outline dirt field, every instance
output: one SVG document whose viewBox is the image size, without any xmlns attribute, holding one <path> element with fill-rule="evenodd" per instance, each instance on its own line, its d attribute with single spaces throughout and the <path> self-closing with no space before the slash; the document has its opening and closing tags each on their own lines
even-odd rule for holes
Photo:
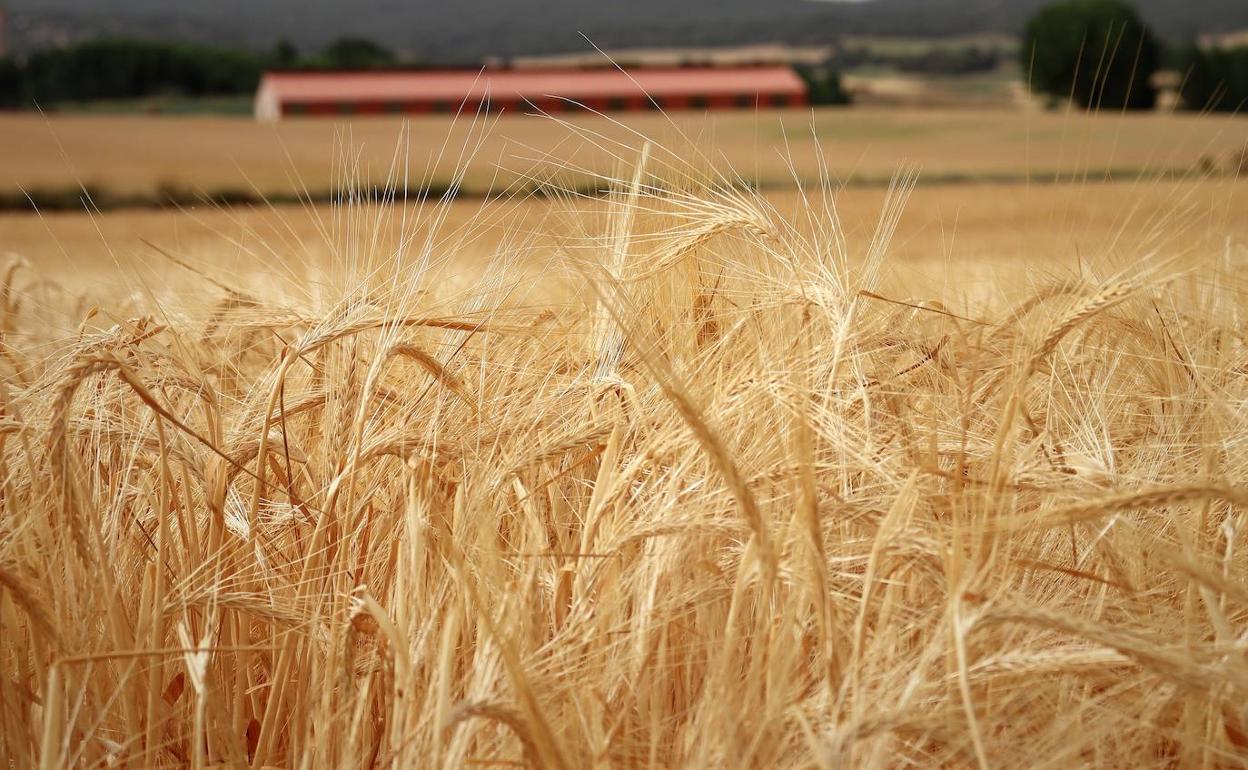
<svg viewBox="0 0 1248 770">
<path fill-rule="evenodd" d="M 632 159 L 641 137 L 653 138 L 696 167 L 730 167 L 744 178 L 766 186 L 789 184 L 793 174 L 810 180 L 822 162 L 839 180 L 885 181 L 902 162 L 916 164 L 931 181 L 937 180 L 1104 177 L 1108 171 L 1129 176 L 1144 170 L 1191 170 L 1203 162 L 1228 168 L 1248 142 L 1248 126 L 1234 118 L 1181 115 L 1132 116 L 1013 112 L 883 110 L 864 109 L 712 114 L 629 115 L 626 128 L 607 118 L 568 118 L 565 126 L 539 117 L 503 116 L 484 133 L 469 120 L 427 116 L 411 120 L 406 136 L 399 120 L 359 120 L 346 127 L 329 120 L 289 121 L 271 127 L 244 119 L 0 115 L 0 191 L 73 189 L 75 182 L 119 193 L 150 194 L 161 188 L 289 194 L 302 186 L 317 192 L 331 187 L 345 160 L 359 175 L 380 183 L 394 163 L 397 147 L 408 153 L 409 184 L 425 179 L 444 185 L 463 160 L 469 163 L 464 188 L 477 191 L 514 180 L 538 159 L 605 173 Z"/>
</svg>

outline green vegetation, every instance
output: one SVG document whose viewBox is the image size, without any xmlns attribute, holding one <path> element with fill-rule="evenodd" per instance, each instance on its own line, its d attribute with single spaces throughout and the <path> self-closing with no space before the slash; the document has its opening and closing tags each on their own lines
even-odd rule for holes
<svg viewBox="0 0 1248 770">
<path fill-rule="evenodd" d="M 1004 62 L 1013 60 L 1017 54 L 1018 42 L 1008 36 L 996 35 L 969 35 L 949 38 L 847 37 L 838 43 L 830 64 L 843 71 L 851 69 L 857 72 L 867 68 L 884 68 L 891 71 L 937 75 L 960 75 L 989 72 L 999 69 Z"/>
<path fill-rule="evenodd" d="M 158 41 L 123 39 L 101 39 L 37 52 L 24 61 L 7 60 L 0 64 L 0 105 L 9 107 L 56 106 L 68 103 L 108 100 L 126 100 L 147 97 L 192 97 L 249 93 L 253 91 L 266 64 L 264 59 L 246 51 Z"/>
<path fill-rule="evenodd" d="M 1079 106 L 1089 109 L 1152 109 L 1156 101 L 1156 92 L 1151 80 L 1159 65 L 1161 54 L 1159 45 L 1131 5 L 1121 0 L 1063 0 L 1040 10 L 1027 24 L 1020 56 L 1025 71 L 1029 71 L 1032 88 L 1057 100 L 1070 98 Z"/>
<path fill-rule="evenodd" d="M 315 55 L 304 59 L 289 41 L 280 41 L 268 55 L 244 50 L 162 41 L 120 38 L 92 40 L 64 47 L 43 49 L 22 60 L 0 58 L 0 108 L 79 108 L 86 103 L 107 103 L 124 105 L 123 111 L 196 112 L 187 102 L 208 97 L 251 96 L 263 72 L 268 68 L 329 69 L 356 69 L 403 66 L 396 54 L 370 41 L 357 38 L 342 38 Z M 232 109 L 236 102 L 227 100 Z"/>
<path fill-rule="evenodd" d="M 384 68 L 393 67 L 399 64 L 399 60 L 393 52 L 369 40 L 360 38 L 341 38 L 328 46 L 317 60 L 307 63 L 313 67 L 320 66 L 330 69 L 347 69 L 351 70 Z"/>
<path fill-rule="evenodd" d="M 296 46 L 290 41 L 284 38 L 278 40 L 274 47 L 271 57 L 272 62 L 276 67 L 283 68 L 289 68 L 298 66 L 300 58 L 299 52 Z"/>
<path fill-rule="evenodd" d="M 90 41 L 62 48 L 46 49 L 31 56 L 21 68 L 20 102 L 46 104 L 103 99 L 121 99 L 161 94 L 201 95 L 239 93 L 254 90 L 264 66 L 260 58 L 243 51 L 155 41 L 116 39 Z"/>
<path fill-rule="evenodd" d="M 848 105 L 851 100 L 850 94 L 844 89 L 839 70 L 829 67 L 796 66 L 794 69 L 807 84 L 809 102 L 814 105 Z"/>
<path fill-rule="evenodd" d="M 22 71 L 13 59 L 0 59 L 0 109 L 17 107 L 20 102 L 20 94 L 22 79 Z"/>
<path fill-rule="evenodd" d="M 899 71 L 945 75 L 958 75 L 991 71 L 999 68 L 1003 59 L 1001 52 L 993 47 L 969 46 L 963 49 L 953 50 L 935 49 L 926 53 L 900 59 L 897 63 Z"/>
<path fill-rule="evenodd" d="M 1183 61 L 1185 78 L 1181 94 L 1183 103 L 1188 109 L 1228 112 L 1239 112 L 1248 107 L 1248 46 L 1229 49 L 1201 49 L 1193 46 L 1186 50 Z"/>
<path fill-rule="evenodd" d="M 55 105 L 56 111 L 64 114 L 87 115 L 149 115 L 172 116 L 250 116 L 254 108 L 254 95 L 250 93 L 237 94 L 198 96 L 188 96 L 173 94 L 164 94 L 126 99 L 93 100 L 78 102 L 62 102 Z"/>
</svg>

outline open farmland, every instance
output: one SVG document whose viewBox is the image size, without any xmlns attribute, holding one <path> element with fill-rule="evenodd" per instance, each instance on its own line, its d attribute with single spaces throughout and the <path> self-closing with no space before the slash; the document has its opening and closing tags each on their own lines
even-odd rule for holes
<svg viewBox="0 0 1248 770">
<path fill-rule="evenodd" d="M 927 181 L 1008 181 L 1122 177 L 1161 171 L 1189 174 L 1204 163 L 1224 172 L 1243 152 L 1248 136 L 1238 119 L 1187 115 L 1097 115 L 961 110 L 940 111 L 855 109 L 845 110 L 743 112 L 628 116 L 626 126 L 607 118 L 560 116 L 571 128 L 561 128 L 540 117 L 504 116 L 477 142 L 482 126 L 467 118 L 418 117 L 405 124 L 393 119 L 356 120 L 347 129 L 329 121 L 289 121 L 268 127 L 246 119 L 59 116 L 0 116 L 0 189 L 11 199 L 17 185 L 36 194 L 69 191 L 69 201 L 77 183 L 99 192 L 156 199 L 170 192 L 236 193 L 288 197 L 303 190 L 321 196 L 331 189 L 343 165 L 332 160 L 349 146 L 351 167 L 369 171 L 376 182 L 392 167 L 402 125 L 408 125 L 410 185 L 446 186 L 463 169 L 462 191 L 476 193 L 513 184 L 530 188 L 534 163 L 554 160 L 566 168 L 560 180 L 572 186 L 585 181 L 587 173 L 610 173 L 639 142 L 639 134 L 683 150 L 690 166 L 728 168 L 749 182 L 772 188 L 791 187 L 793 174 L 812 182 L 822 164 L 841 180 L 860 183 L 885 183 L 902 162 L 920 166 Z M 461 149 L 466 143 L 474 149 L 464 170 Z"/>
<path fill-rule="evenodd" d="M 610 194 L 467 195 L 443 205 L 405 201 L 84 212 L 0 213 L 0 497 L 0 754 L 19 767 L 538 767 L 1237 767 L 1248 750 L 1248 531 L 1248 217 L 1238 167 L 1246 130 L 1232 119 L 843 111 L 800 116 L 677 117 L 692 143 L 653 114 L 621 126 L 505 120 L 463 152 L 458 134 L 427 178 L 448 182 L 461 166 L 470 192 L 527 178 L 581 181 L 597 170 Z M 136 196 L 174 187 L 229 190 L 245 175 L 267 196 L 386 181 L 399 124 L 362 121 L 335 140 L 332 124 L 6 118 L 5 185 L 59 189 L 76 179 Z M 416 120 L 402 143 L 418 178 L 449 124 Z M 930 182 L 886 184 L 906 164 L 918 164 Z M 759 190 L 723 183 L 708 168 L 759 182 Z"/>
<path fill-rule="evenodd" d="M 916 295 L 938 286 L 967 300 L 999 301 L 1029 288 L 1031 281 L 1020 279 L 1020 269 L 1048 277 L 1124 268 L 1141 254 L 1159 249 L 1178 254 L 1214 253 L 1231 242 L 1248 242 L 1247 191 L 1239 181 L 1097 182 L 1052 185 L 998 184 L 919 184 L 907 202 L 889 249 L 890 272 Z M 195 277 L 160 254 L 165 250 L 198 266 L 264 282 L 363 258 L 357 243 L 361 231 L 375 224 L 354 222 L 332 206 L 220 207 L 201 205 L 181 210 L 123 211 L 98 214 L 55 212 L 40 216 L 0 211 L 3 248 L 74 289 L 128 293 L 146 286 L 167 291 L 195 284 Z M 600 201 L 529 198 L 503 201 L 458 200 L 445 207 L 438 249 L 449 260 L 447 270 L 465 280 L 475 277 L 493 254 L 513 249 L 534 270 L 549 266 L 584 212 L 601 212 Z M 842 189 L 835 197 L 841 222 L 858 258 L 867 249 L 888 192 L 884 187 Z M 813 225 L 802 213 L 803 197 L 791 188 L 765 194 L 778 213 L 808 231 Z M 403 223 L 396 216 L 380 222 L 391 244 Z M 545 276 L 544 283 L 563 286 L 558 272 Z"/>
</svg>

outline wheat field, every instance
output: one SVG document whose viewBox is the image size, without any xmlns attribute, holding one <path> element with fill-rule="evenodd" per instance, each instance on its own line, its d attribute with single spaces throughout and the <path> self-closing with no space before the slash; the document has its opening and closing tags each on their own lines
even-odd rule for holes
<svg viewBox="0 0 1248 770">
<path fill-rule="evenodd" d="M 106 192 L 147 195 L 159 190 L 259 192 L 272 196 L 303 190 L 322 191 L 336 184 L 343 170 L 329 158 L 349 153 L 351 167 L 371 168 L 379 178 L 392 166 L 397 132 L 410 137 L 412 178 L 443 186 L 456 178 L 461 190 L 477 193 L 505 184 L 528 184 L 536 167 L 572 167 L 580 171 L 573 181 L 614 172 L 620 153 L 634 151 L 643 137 L 680 149 L 698 165 L 725 167 L 759 185 L 782 191 L 792 186 L 794 173 L 813 184 L 825 166 L 847 180 L 885 184 L 902 162 L 921 166 L 928 184 L 941 180 L 1023 181 L 1024 176 L 1071 181 L 1113 175 L 1130 180 L 1143 171 L 1188 171 L 1201 167 L 1228 173 L 1243 164 L 1247 136 L 1237 117 L 1187 114 L 1097 114 L 969 109 L 907 109 L 862 107 L 851 109 L 786 110 L 605 116 L 565 113 L 552 116 L 510 114 L 490 119 L 492 130 L 482 135 L 476 122 L 449 116 L 357 119 L 345 125 L 293 120 L 269 126 L 238 118 L 0 114 L 0 190 L 54 191 L 80 184 Z M 590 132 L 597 137 L 591 143 L 577 138 Z"/>
<path fill-rule="evenodd" d="M 827 181 L 775 197 L 686 164 L 688 153 L 638 141 L 603 180 L 606 198 L 565 194 L 474 214 L 458 203 L 362 200 L 303 214 L 322 251 L 312 255 L 284 212 L 248 231 L 230 211 L 204 212 L 223 259 L 158 238 L 137 245 L 165 278 L 114 284 L 73 275 L 74 240 L 61 241 L 65 262 L 11 255 L 0 284 L 0 754 L 17 768 L 744 767 L 1242 767 L 1248 754 L 1248 560 L 1243 539 L 1248 511 L 1248 352 L 1243 185 L 1233 179 L 1009 190 L 1054 207 L 1042 227 L 990 187 L 962 220 L 988 219 L 969 257 L 928 213 L 960 209 L 949 190 L 918 188 L 905 169 L 870 204 Z M 98 258 L 127 270 L 121 245 Z M 108 216 L 75 221 L 101 235 Z"/>
</svg>

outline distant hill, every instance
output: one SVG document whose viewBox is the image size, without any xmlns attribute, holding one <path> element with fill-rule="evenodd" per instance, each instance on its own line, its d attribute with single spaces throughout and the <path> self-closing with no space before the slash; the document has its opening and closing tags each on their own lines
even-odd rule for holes
<svg viewBox="0 0 1248 770">
<path fill-rule="evenodd" d="M 369 37 L 402 52 L 432 61 L 477 62 L 484 56 L 577 51 L 589 48 L 581 33 L 602 47 L 725 45 L 758 42 L 827 43 L 842 35 L 938 36 L 984 32 L 1018 33 L 1028 15 L 1045 0 L 870 0 L 866 2 L 818 2 L 810 0 L 422 0 L 54 0 L 10 0 L 10 43 L 19 50 L 99 35 L 155 36 L 265 48 L 282 36 L 307 49 L 344 34 Z M 1173 41 L 1248 28 L 1248 0 L 1137 0 L 1137 4 L 1157 30 Z"/>
</svg>

